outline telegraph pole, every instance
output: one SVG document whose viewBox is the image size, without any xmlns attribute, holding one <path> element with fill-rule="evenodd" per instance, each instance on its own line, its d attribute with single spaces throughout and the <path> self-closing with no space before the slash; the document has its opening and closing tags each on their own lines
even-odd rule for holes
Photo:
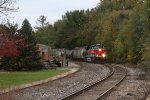
<svg viewBox="0 0 150 100">
<path fill-rule="evenodd" d="M 63 67 L 66 67 L 66 52 L 64 48 L 63 59 Z"/>
</svg>

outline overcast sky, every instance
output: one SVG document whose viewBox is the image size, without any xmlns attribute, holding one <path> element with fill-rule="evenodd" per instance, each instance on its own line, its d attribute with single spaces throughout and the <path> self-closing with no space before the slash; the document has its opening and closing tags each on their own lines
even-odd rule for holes
<svg viewBox="0 0 150 100">
<path fill-rule="evenodd" d="M 70 11 L 77 10 L 85 9 L 85 10 L 89 8 L 89 9 L 93 8 L 97 6 L 100 0 L 18 0 L 17 4 L 15 5 L 19 7 L 19 8 L 18 12 L 13 13 L 9 16 L 11 16 L 11 21 L 13 21 L 17 22 L 20 26 L 22 22 L 26 17 L 28 19 L 32 26 L 33 28 L 36 24 L 37 18 L 41 15 L 43 15 L 47 17 L 47 21 L 52 24 L 59 19 L 63 18 L 62 17 L 62 15 L 64 15 L 66 11 Z"/>
</svg>

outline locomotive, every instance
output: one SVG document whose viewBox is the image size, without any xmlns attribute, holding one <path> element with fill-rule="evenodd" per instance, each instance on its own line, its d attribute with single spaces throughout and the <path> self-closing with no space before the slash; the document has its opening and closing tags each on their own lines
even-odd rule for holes
<svg viewBox="0 0 150 100">
<path fill-rule="evenodd" d="M 67 56 L 68 56 L 74 59 L 81 59 L 87 62 L 103 61 L 105 61 L 107 57 L 107 51 L 103 45 L 99 44 L 93 44 L 95 45 L 91 45 L 83 47 L 78 47 L 70 51 L 66 51 Z"/>
</svg>

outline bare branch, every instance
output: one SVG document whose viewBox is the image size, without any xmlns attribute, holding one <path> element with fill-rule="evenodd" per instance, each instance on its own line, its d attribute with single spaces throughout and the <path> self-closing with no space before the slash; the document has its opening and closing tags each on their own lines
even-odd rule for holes
<svg viewBox="0 0 150 100">
<path fill-rule="evenodd" d="M 14 2 L 15 4 L 16 0 L 0 0 L 0 12 L 3 16 L 4 14 L 6 17 L 9 12 L 13 12 L 18 10 L 19 9 L 14 7 Z M 0 16 L 1 16 L 1 15 L 0 14 Z"/>
<path fill-rule="evenodd" d="M 9 1 L 7 0 L 2 0 L 0 6 L 2 6 Z"/>
</svg>

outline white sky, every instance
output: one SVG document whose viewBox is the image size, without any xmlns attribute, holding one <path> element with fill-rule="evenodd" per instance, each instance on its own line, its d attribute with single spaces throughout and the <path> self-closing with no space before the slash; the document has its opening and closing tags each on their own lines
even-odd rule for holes
<svg viewBox="0 0 150 100">
<path fill-rule="evenodd" d="M 52 24 L 59 19 L 63 18 L 62 17 L 66 12 L 67 11 L 79 10 L 83 9 L 85 10 L 89 8 L 90 9 L 96 7 L 100 1 L 101 0 L 19 0 L 16 5 L 16 6 L 20 7 L 19 8 L 18 12 L 14 12 L 10 15 L 8 15 L 12 18 L 8 18 L 12 21 L 16 22 L 20 25 L 21 25 L 23 20 L 26 18 L 28 19 L 32 26 L 32 27 L 36 26 L 36 22 L 38 17 L 41 15 L 43 15 L 47 17 L 47 21 Z"/>
</svg>

